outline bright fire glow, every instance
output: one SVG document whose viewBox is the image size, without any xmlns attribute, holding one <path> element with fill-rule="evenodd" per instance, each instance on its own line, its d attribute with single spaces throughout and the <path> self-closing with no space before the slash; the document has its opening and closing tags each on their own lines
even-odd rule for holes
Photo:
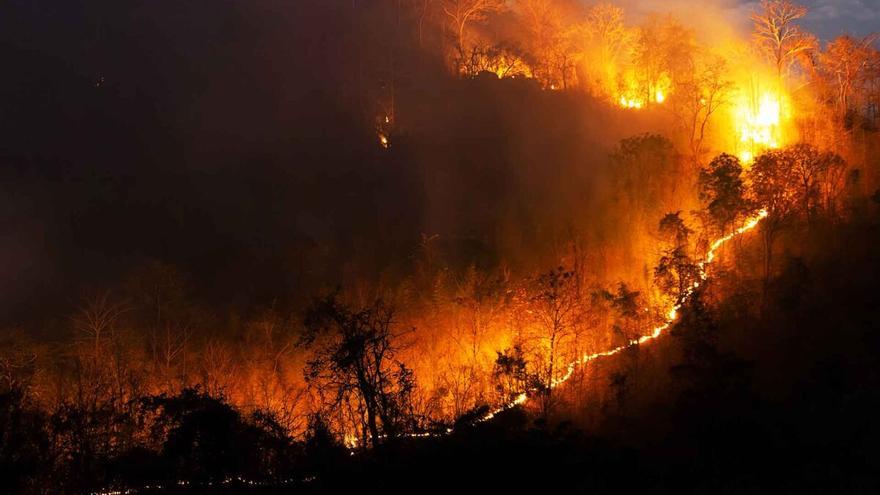
<svg viewBox="0 0 880 495">
<path fill-rule="evenodd" d="M 388 137 L 382 133 L 379 133 L 378 136 L 380 145 L 385 149 L 389 148 L 390 144 Z"/>
<path fill-rule="evenodd" d="M 628 98 L 624 96 L 621 96 L 619 102 L 622 108 L 637 109 L 641 109 L 644 105 L 643 101 L 633 98 Z"/>
<path fill-rule="evenodd" d="M 708 278 L 708 265 L 713 262 L 719 249 L 730 240 L 755 228 L 768 214 L 766 210 L 761 210 L 754 216 L 750 218 L 739 228 L 733 232 L 712 242 L 706 256 L 705 260 L 698 265 L 699 271 L 699 278 L 683 295 L 681 301 L 670 308 L 666 314 L 666 321 L 654 329 L 650 334 L 642 336 L 625 344 L 606 351 L 585 355 L 568 364 L 564 375 L 552 381 L 551 387 L 554 388 L 566 382 L 571 377 L 578 366 L 582 366 L 600 358 L 617 354 L 633 346 L 641 345 L 656 339 L 662 335 L 664 331 L 671 327 L 678 317 L 678 312 L 700 284 Z M 492 410 L 478 420 L 478 422 L 487 421 L 504 411 L 524 403 L 528 400 L 528 393 L 522 393 L 509 402 Z"/>
<path fill-rule="evenodd" d="M 618 101 L 619 105 L 623 108 L 632 109 L 641 109 L 646 106 L 646 102 L 645 98 L 634 96 L 621 95 Z M 666 93 L 662 90 L 658 89 L 655 92 L 653 97 L 649 103 L 663 104 L 666 99 Z"/>
<path fill-rule="evenodd" d="M 737 125 L 739 157 L 744 163 L 750 163 L 758 153 L 765 150 L 778 148 L 782 139 L 781 133 L 782 105 L 779 93 L 764 91 L 756 95 L 742 97 L 736 101 L 733 111 L 733 118 Z"/>
<path fill-rule="evenodd" d="M 632 70 L 620 76 L 616 93 L 618 94 L 617 102 L 622 108 L 633 109 L 641 109 L 651 104 L 661 104 L 665 103 L 668 97 L 672 84 L 671 80 L 665 75 L 652 82 L 646 82 L 638 78 Z"/>
<path fill-rule="evenodd" d="M 656 103 L 663 103 L 666 99 L 664 90 L 658 89 L 655 93 L 655 98 L 654 98 Z"/>
</svg>

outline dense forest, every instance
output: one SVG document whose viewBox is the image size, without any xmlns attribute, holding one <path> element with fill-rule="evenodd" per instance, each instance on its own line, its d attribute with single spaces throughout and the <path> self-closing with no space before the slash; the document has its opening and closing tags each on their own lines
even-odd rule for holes
<svg viewBox="0 0 880 495">
<path fill-rule="evenodd" d="M 569 0 L 485 0 L 45 2 L 11 1 L 0 10 L 0 54 L 7 69 L 0 81 L 0 209 L 0 493 L 305 493 L 439 491 L 621 493 L 875 493 L 880 487 L 875 406 L 880 400 L 880 256 L 880 52 L 875 34 L 816 35 L 810 9 L 788 0 L 694 6 L 692 15 L 640 1 L 620 5 Z"/>
</svg>

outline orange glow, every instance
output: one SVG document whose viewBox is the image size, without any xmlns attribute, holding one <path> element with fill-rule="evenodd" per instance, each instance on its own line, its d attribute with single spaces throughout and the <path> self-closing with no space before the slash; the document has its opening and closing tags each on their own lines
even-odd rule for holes
<svg viewBox="0 0 880 495">
<path fill-rule="evenodd" d="M 621 95 L 618 101 L 619 105 L 623 108 L 632 109 L 641 109 L 647 106 L 646 100 L 643 98 Z M 663 104 L 666 100 L 666 93 L 662 90 L 656 90 L 653 97 L 647 103 Z"/>
<path fill-rule="evenodd" d="M 709 277 L 708 268 L 716 257 L 718 250 L 731 240 L 755 228 L 768 214 L 767 210 L 762 210 L 749 219 L 739 228 L 732 233 L 713 241 L 703 262 L 699 263 L 699 280 L 685 293 L 681 302 L 670 307 L 666 314 L 666 321 L 655 328 L 650 334 L 642 336 L 623 345 L 604 351 L 585 355 L 568 364 L 564 375 L 552 381 L 551 387 L 556 388 L 570 379 L 577 367 L 585 365 L 600 358 L 615 355 L 633 346 L 645 344 L 660 337 L 678 318 L 681 307 L 699 286 L 701 282 Z M 478 420 L 480 422 L 488 421 L 501 412 L 522 404 L 528 400 L 528 393 L 522 393 L 509 402 L 492 410 Z"/>
<path fill-rule="evenodd" d="M 628 98 L 625 96 L 621 96 L 619 102 L 621 107 L 625 108 L 634 109 L 641 109 L 644 105 L 644 101 L 632 98 Z"/>
<path fill-rule="evenodd" d="M 765 150 L 779 148 L 783 140 L 782 130 L 783 116 L 783 99 L 778 92 L 762 90 L 754 90 L 746 93 L 742 93 L 734 101 L 732 112 L 738 138 L 737 153 L 742 162 L 751 163 L 756 155 Z"/>
</svg>

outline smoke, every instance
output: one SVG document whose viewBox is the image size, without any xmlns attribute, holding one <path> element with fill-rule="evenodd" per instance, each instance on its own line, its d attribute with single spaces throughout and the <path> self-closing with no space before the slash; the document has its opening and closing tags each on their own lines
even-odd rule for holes
<svg viewBox="0 0 880 495">
<path fill-rule="evenodd" d="M 342 285 L 404 279 L 412 273 L 421 235 L 437 236 L 449 267 L 512 265 L 525 272 L 554 264 L 573 235 L 605 243 L 628 226 L 613 224 L 597 205 L 616 193 L 607 180 L 608 156 L 620 138 L 669 128 L 669 123 L 646 111 L 638 115 L 613 109 L 587 95 L 545 92 L 532 81 L 458 80 L 446 73 L 431 44 L 444 40 L 441 28 L 426 29 L 424 50 L 415 41 L 416 21 L 399 15 L 393 3 L 314 2 L 150 2 L 137 5 L 64 2 L 51 9 L 36 9 L 31 2 L 16 2 L 2 21 L 0 53 L 12 68 L 1 82 L 0 140 L 5 178 L 41 203 L 40 209 L 10 208 L 8 243 L 1 249 L 24 260 L 31 282 L 25 287 L 6 285 L 10 300 L 40 300 L 43 315 L 67 312 L 80 287 L 113 286 L 146 260 L 161 260 L 190 275 L 197 295 L 216 308 L 248 308 L 280 301 L 294 307 L 317 291 Z M 677 13 L 708 35 L 722 36 L 721 26 L 741 17 L 733 3 L 690 9 L 685 1 L 624 4 L 635 18 L 654 10 Z M 396 120 L 388 151 L 376 145 L 375 124 L 393 108 Z M 43 242 L 52 246 L 38 257 L 30 247 Z"/>
<path fill-rule="evenodd" d="M 693 29 L 701 41 L 710 45 L 716 45 L 728 42 L 729 40 L 747 37 L 750 27 L 749 15 L 754 7 L 754 2 L 739 0 L 712 0 L 702 1 L 697 4 L 688 0 L 621 0 L 618 4 L 625 9 L 631 22 L 639 23 L 651 14 L 670 14 L 680 20 L 687 26 Z"/>
</svg>

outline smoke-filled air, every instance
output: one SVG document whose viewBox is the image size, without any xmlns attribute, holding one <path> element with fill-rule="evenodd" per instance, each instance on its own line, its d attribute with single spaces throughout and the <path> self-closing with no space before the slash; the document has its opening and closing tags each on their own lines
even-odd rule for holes
<svg viewBox="0 0 880 495">
<path fill-rule="evenodd" d="M 694 2 L 550 0 L 288 0 L 199 2 L 11 2 L 0 15 L 0 219 L 0 493 L 421 493 L 435 490 L 492 493 L 870 493 L 880 489 L 875 406 L 880 397 L 877 283 L 880 278 L 880 50 L 867 25 L 880 25 L 880 9 L 866 1 L 784 0 Z"/>
</svg>

